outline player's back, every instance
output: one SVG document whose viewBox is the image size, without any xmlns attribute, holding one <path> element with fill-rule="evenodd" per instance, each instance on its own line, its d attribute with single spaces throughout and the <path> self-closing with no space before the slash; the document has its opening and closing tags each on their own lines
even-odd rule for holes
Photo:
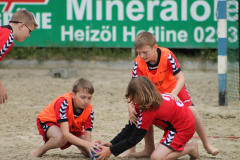
<svg viewBox="0 0 240 160">
<path fill-rule="evenodd" d="M 166 124 L 167 124 L 168 127 L 172 126 L 173 127 L 178 131 L 185 130 L 194 123 L 195 123 L 193 115 L 190 109 L 186 106 L 184 104 L 182 101 L 177 102 L 174 100 L 168 95 L 162 93 L 163 101 L 161 105 L 158 109 L 154 110 L 157 112 L 157 116 L 156 119 L 160 120 Z M 195 127 L 195 124 L 194 125 Z"/>
</svg>

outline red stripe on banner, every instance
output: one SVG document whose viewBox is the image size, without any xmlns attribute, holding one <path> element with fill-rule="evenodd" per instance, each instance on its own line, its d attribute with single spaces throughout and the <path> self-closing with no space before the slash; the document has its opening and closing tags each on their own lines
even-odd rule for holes
<svg viewBox="0 0 240 160">
<path fill-rule="evenodd" d="M 0 2 L 6 2 L 7 4 L 7 5 L 4 11 L 7 12 L 12 4 L 13 3 L 23 4 L 28 3 L 43 3 L 46 1 L 44 0 L 0 0 Z"/>
</svg>

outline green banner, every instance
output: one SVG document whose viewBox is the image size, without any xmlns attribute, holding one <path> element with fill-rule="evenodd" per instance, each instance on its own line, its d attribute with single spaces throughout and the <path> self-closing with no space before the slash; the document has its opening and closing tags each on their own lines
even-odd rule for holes
<svg viewBox="0 0 240 160">
<path fill-rule="evenodd" d="M 23 43 L 15 43 L 16 46 L 34 46 L 47 47 L 51 46 L 64 47 L 121 47 L 125 48 L 134 47 L 134 41 L 137 34 L 143 30 L 151 32 L 155 35 L 158 45 L 170 48 L 218 48 L 217 35 L 217 6 L 218 0 L 0 0 L 0 8 L 2 11 L 0 14 L 0 25 L 7 25 L 11 15 L 19 9 L 25 9 L 33 13 L 39 26 L 36 30 L 31 33 L 31 37 L 26 39 Z M 228 47 L 233 48 L 238 48 L 238 1 L 232 0 L 227 2 L 227 15 Z"/>
</svg>

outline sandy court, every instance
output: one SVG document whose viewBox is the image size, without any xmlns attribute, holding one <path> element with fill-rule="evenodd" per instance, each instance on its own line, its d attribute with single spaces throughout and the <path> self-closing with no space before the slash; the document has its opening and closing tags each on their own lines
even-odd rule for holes
<svg viewBox="0 0 240 160">
<path fill-rule="evenodd" d="M 0 160 L 10 160 L 36 159 L 28 156 L 30 151 L 44 144 L 42 138 L 38 133 L 36 125 L 36 118 L 40 111 L 56 97 L 65 93 L 71 91 L 73 83 L 78 79 L 82 77 L 89 79 L 93 83 L 95 90 L 92 101 L 95 113 L 94 128 L 92 134 L 92 139 L 108 141 L 112 139 L 124 126 L 128 120 L 127 104 L 124 99 L 124 95 L 127 85 L 131 78 L 131 70 L 113 70 L 80 68 L 76 76 L 68 79 L 52 78 L 49 73 L 49 69 L 0 69 L 0 77 L 7 91 L 9 99 L 6 104 L 1 105 L 0 115 Z M 201 117 L 210 140 L 213 146 L 220 148 L 222 151 L 218 156 L 214 157 L 206 153 L 197 134 L 191 139 L 198 141 L 200 155 L 202 160 L 223 159 L 221 160 L 240 159 L 240 155 L 239 151 L 240 145 L 240 135 L 239 131 L 240 117 L 240 103 L 231 103 L 226 107 L 218 107 L 218 73 L 211 71 L 207 72 L 199 71 L 191 71 L 185 70 L 183 73 L 186 79 L 186 86 Z M 39 159 L 45 160 L 82 159 L 89 159 L 79 152 L 75 146 L 72 146 L 65 150 L 55 149 L 49 151 Z M 157 145 L 163 135 L 163 131 L 155 128 L 155 144 Z M 136 146 L 138 150 L 143 149 L 144 145 L 143 141 Z M 189 156 L 185 156 L 179 159 L 188 160 Z M 110 159 L 116 159 L 112 155 Z M 136 159 L 134 158 L 124 158 L 127 159 Z M 148 158 L 139 158 L 142 159 L 150 159 Z"/>
</svg>

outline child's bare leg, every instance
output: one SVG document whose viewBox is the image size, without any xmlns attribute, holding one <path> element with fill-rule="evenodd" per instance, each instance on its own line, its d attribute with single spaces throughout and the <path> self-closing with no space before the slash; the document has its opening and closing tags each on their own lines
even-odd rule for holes
<svg viewBox="0 0 240 160">
<path fill-rule="evenodd" d="M 29 155 L 31 156 L 38 157 L 42 156 L 45 153 L 49 150 L 52 149 L 58 148 L 63 146 L 68 142 L 63 138 L 62 133 L 60 127 L 59 127 L 55 125 L 54 125 L 50 127 L 47 132 L 47 136 L 49 139 L 44 145 L 35 150 L 31 151 Z"/>
<path fill-rule="evenodd" d="M 173 152 L 173 150 L 160 143 L 158 145 L 151 155 L 150 159 L 153 160 L 165 160 L 165 159 L 169 154 Z"/>
<path fill-rule="evenodd" d="M 198 145 L 196 141 L 194 141 L 189 144 L 185 146 L 184 145 L 184 150 L 182 151 L 174 151 L 169 154 L 164 160 L 174 160 L 183 156 L 187 154 L 190 156 L 190 160 L 200 159 L 199 158 Z"/>
<path fill-rule="evenodd" d="M 83 147 L 77 146 L 77 147 L 81 152 L 83 154 L 87 157 L 89 157 L 89 151 L 85 149 L 87 148 Z"/>
<path fill-rule="evenodd" d="M 145 142 L 145 146 L 144 150 L 141 151 L 136 153 L 130 153 L 130 156 L 137 158 L 138 157 L 150 157 L 155 148 L 154 139 L 154 132 L 153 134 L 154 130 L 153 126 L 152 124 L 144 138 Z"/>
<path fill-rule="evenodd" d="M 207 135 L 202 121 L 195 107 L 193 106 L 189 106 L 189 107 L 191 110 L 194 116 L 196 128 L 196 131 L 200 138 L 206 151 L 210 154 L 214 155 L 213 156 L 217 155 L 220 151 L 219 149 L 212 146 L 209 141 L 207 137 Z"/>
<path fill-rule="evenodd" d="M 89 152 L 86 148 L 81 146 L 77 146 L 77 147 L 81 152 L 83 154 L 87 157 L 89 157 Z M 84 135 L 81 135 L 79 138 L 86 140 Z"/>
</svg>

